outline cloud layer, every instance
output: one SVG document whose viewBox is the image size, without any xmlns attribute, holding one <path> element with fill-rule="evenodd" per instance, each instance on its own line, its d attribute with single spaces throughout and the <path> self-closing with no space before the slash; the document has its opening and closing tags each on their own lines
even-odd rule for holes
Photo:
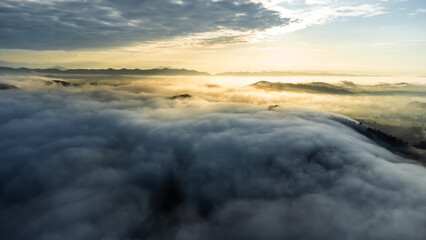
<svg viewBox="0 0 426 240">
<path fill-rule="evenodd" d="M 147 93 L 134 94 L 105 87 L 102 91 L 59 88 L 28 91 L 24 90 L 4 90 L 0 96 L 0 192 L 0 238 L 5 239 L 387 239 L 420 239 L 426 235 L 426 191 L 424 167 L 401 158 L 378 146 L 350 127 L 353 122 L 340 116 L 307 110 L 279 108 L 272 111 L 246 104 L 226 103 L 209 103 L 195 97 L 188 99 L 172 99 Z"/>
<path fill-rule="evenodd" d="M 226 30 L 237 31 L 263 30 L 275 26 L 287 24 L 289 20 L 281 17 L 278 12 L 266 8 L 261 4 L 243 0 L 234 1 L 192 0 L 175 1 L 169 0 L 144 1 L 130 0 L 117 1 L 107 0 L 83 1 L 70 0 L 58 1 L 43 1 L 5 0 L 0 3 L 0 29 L 2 33 L 0 40 L 0 48 L 33 49 L 37 50 L 60 49 L 103 48 L 108 47 L 125 46 L 136 43 L 165 39 L 199 33 L 222 31 Z"/>
</svg>

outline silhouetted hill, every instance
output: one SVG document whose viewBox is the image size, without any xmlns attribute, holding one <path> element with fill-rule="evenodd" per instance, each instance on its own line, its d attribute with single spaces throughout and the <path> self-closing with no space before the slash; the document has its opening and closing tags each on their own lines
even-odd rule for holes
<svg viewBox="0 0 426 240">
<path fill-rule="evenodd" d="M 348 94 L 371 95 L 387 96 L 396 95 L 419 96 L 426 96 L 426 85 L 416 84 L 400 83 L 369 85 L 358 85 L 352 82 L 346 81 L 342 81 L 335 84 L 331 84 L 323 82 L 299 83 L 270 82 L 266 81 L 260 81 L 251 85 L 253 87 L 269 91 L 282 91 L 297 92 L 312 93 L 335 94 Z M 420 102 L 414 102 L 410 105 L 424 108 L 424 103 Z"/>
<path fill-rule="evenodd" d="M 17 89 L 17 87 L 12 85 L 0 83 L 0 90 L 16 89 Z"/>
<path fill-rule="evenodd" d="M 331 84 L 321 82 L 303 83 L 297 84 L 291 83 L 271 82 L 265 81 L 261 81 L 250 85 L 259 89 L 274 91 L 280 91 L 303 92 L 313 93 L 336 94 L 355 94 L 355 93 L 341 87 L 336 86 Z"/>
<path fill-rule="evenodd" d="M 145 70 L 137 69 L 111 69 L 113 68 L 105 69 L 71 69 L 63 70 L 54 68 L 46 69 L 40 69 L 18 68 L 0 67 L 0 72 L 6 73 L 19 74 L 32 74 L 36 73 L 45 74 L 82 74 L 86 75 L 95 74 L 123 75 L 143 75 L 174 76 L 180 75 L 185 76 L 208 76 L 211 74 L 204 72 L 199 72 L 194 70 L 180 69 L 171 69 L 167 68 L 157 69 L 149 69 Z"/>
<path fill-rule="evenodd" d="M 409 105 L 415 107 L 422 108 L 426 109 L 426 102 L 425 102 L 413 101 L 415 102 L 410 102 Z"/>
<path fill-rule="evenodd" d="M 61 66 L 54 66 L 47 69 L 57 69 L 63 71 L 68 69 Z"/>
<path fill-rule="evenodd" d="M 184 99 L 191 98 L 192 96 L 188 94 L 179 94 L 181 95 L 176 95 L 169 98 L 173 100 L 178 99 Z"/>
</svg>

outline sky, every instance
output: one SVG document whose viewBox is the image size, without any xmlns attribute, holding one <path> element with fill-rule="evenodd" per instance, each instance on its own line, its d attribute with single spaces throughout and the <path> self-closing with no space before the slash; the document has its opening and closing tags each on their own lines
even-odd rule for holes
<svg viewBox="0 0 426 240">
<path fill-rule="evenodd" d="M 318 71 L 413 75 L 426 76 L 426 2 L 422 0 L 234 0 L 121 0 L 1 0 L 0 5 L 0 66 L 21 67 L 44 67 L 60 66 L 68 68 L 148 68 L 165 67 L 193 69 L 215 73 L 229 71 L 267 71 L 271 70 L 286 71 Z"/>
</svg>

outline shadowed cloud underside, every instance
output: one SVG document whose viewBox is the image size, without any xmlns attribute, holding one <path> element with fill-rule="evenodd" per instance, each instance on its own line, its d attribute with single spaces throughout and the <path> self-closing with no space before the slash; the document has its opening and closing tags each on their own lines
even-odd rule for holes
<svg viewBox="0 0 426 240">
<path fill-rule="evenodd" d="M 264 30 L 270 27 L 287 24 L 289 19 L 281 17 L 278 12 L 267 9 L 261 4 L 242 0 L 234 1 L 188 0 L 182 2 L 166 0 L 148 1 L 125 0 L 121 1 L 104 0 L 90 1 L 19 1 L 8 0 L 0 2 L 0 28 L 2 32 L 0 39 L 0 48 L 44 50 L 55 49 L 77 49 L 119 47 L 131 45 L 136 43 L 167 39 L 201 33 L 229 30 L 234 31 Z M 222 38 L 226 41 L 227 36 L 212 36 L 212 40 L 207 40 L 206 45 L 210 41 L 215 42 Z"/>
</svg>

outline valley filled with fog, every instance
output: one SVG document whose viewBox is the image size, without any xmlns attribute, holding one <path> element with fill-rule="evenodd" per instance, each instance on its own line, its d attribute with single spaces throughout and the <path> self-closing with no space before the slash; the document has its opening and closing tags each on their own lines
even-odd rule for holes
<svg viewBox="0 0 426 240">
<path fill-rule="evenodd" d="M 70 74 L 56 75 L 23 76 L 15 75 L 2 76 L 2 82 L 24 89 L 33 90 L 50 90 L 59 87 L 66 87 L 72 91 L 77 91 L 83 89 L 91 92 L 96 91 L 111 90 L 123 93 L 136 94 L 151 94 L 161 97 L 168 97 L 183 94 L 188 94 L 192 97 L 186 103 L 245 103 L 265 108 L 277 105 L 274 109 L 285 107 L 305 108 L 330 112 L 345 115 L 371 127 L 378 129 L 395 136 L 411 144 L 417 144 L 426 140 L 426 86 L 424 77 L 403 77 L 357 76 L 347 77 L 337 76 L 261 77 L 192 76 L 153 76 L 87 75 Z"/>
<path fill-rule="evenodd" d="M 371 239 L 422 239 L 426 234 L 426 185 L 425 152 L 424 147 L 426 123 L 426 88 L 422 78 L 404 79 L 384 77 L 253 77 L 66 75 L 0 75 L 0 189 L 3 196 L 0 200 L 0 238 L 27 239 L 316 239 Z"/>
</svg>

